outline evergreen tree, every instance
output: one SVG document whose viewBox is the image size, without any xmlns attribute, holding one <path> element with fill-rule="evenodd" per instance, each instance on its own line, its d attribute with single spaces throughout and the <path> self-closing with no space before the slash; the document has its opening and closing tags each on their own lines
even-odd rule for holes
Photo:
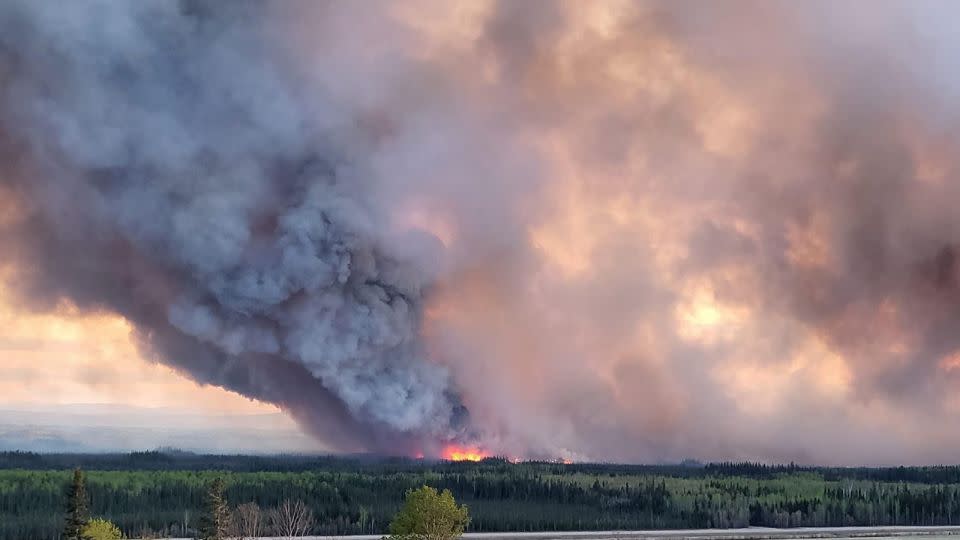
<svg viewBox="0 0 960 540">
<path fill-rule="evenodd" d="M 228 537 L 229 532 L 230 510 L 227 504 L 224 493 L 225 489 L 225 482 L 220 478 L 216 478 L 210 485 L 207 492 L 205 514 L 201 517 L 198 540 L 222 540 Z"/>
<path fill-rule="evenodd" d="M 78 468 L 74 470 L 73 479 L 68 492 L 67 516 L 63 536 L 64 540 L 83 540 L 83 530 L 89 520 L 88 505 L 88 501 L 85 486 L 85 479 L 82 471 Z"/>
</svg>

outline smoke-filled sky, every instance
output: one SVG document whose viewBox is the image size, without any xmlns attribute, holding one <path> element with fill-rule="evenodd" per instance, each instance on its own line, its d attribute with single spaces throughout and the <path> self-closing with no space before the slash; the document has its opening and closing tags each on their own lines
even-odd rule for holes
<svg viewBox="0 0 960 540">
<path fill-rule="evenodd" d="M 952 22 L 959 13 L 951 1 L 501 2 L 38 2 L 14 0 L 0 6 L 0 251 L 4 265 L 3 307 L 17 330 L 3 329 L 2 387 L 58 388 L 6 400 L 65 402 L 71 384 L 118 404 L 147 399 L 125 381 L 138 380 L 165 404 L 178 394 L 192 406 L 285 411 L 325 449 L 430 455 L 451 443 L 518 457 L 629 461 L 749 459 L 831 464 L 952 462 L 960 439 L 960 278 L 958 264 L 960 180 L 954 146 L 960 122 L 960 53 Z M 81 370 L 43 340 L 56 327 L 77 329 L 86 364 Z M 118 354 L 107 344 L 118 331 L 130 352 Z"/>
</svg>

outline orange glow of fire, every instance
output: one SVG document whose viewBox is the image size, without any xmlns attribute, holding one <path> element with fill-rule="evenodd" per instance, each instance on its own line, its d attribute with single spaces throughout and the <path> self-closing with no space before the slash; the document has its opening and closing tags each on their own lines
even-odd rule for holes
<svg viewBox="0 0 960 540">
<path fill-rule="evenodd" d="M 454 445 L 446 445 L 441 452 L 441 457 L 446 460 L 453 461 L 472 461 L 477 462 L 489 457 L 488 453 L 477 447 L 469 447 Z"/>
</svg>

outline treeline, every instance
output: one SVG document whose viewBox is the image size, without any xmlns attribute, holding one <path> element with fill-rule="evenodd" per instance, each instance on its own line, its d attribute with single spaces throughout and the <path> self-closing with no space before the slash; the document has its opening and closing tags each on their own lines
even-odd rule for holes
<svg viewBox="0 0 960 540">
<path fill-rule="evenodd" d="M 960 466 L 948 466 L 944 465 L 934 466 L 909 467 L 903 466 L 889 467 L 803 467 L 795 464 L 773 465 L 745 462 L 736 463 L 727 462 L 704 465 L 701 470 L 702 475 L 739 476 L 754 478 L 767 478 L 778 474 L 798 472 L 809 472 L 821 474 L 826 480 L 835 480 L 850 479 L 889 482 L 939 483 L 960 483 Z"/>
<path fill-rule="evenodd" d="M 167 470 L 188 471 L 219 470 L 235 472 L 295 472 L 316 470 L 354 472 L 359 470 L 375 473 L 414 472 L 429 468 L 445 471 L 455 471 L 475 466 L 470 463 L 453 463 L 433 462 L 401 457 L 387 457 L 364 454 L 340 456 L 282 455 L 262 456 L 240 455 L 207 455 L 168 449 L 164 450 L 127 453 L 69 454 L 41 454 L 30 452 L 0 452 L 0 469 L 65 470 L 77 467 L 94 470 Z M 608 474 L 665 476 L 681 478 L 701 478 L 711 476 L 733 476 L 762 479 L 788 473 L 805 472 L 819 474 L 826 480 L 841 480 L 845 479 L 936 484 L 960 483 L 960 466 L 886 467 L 812 467 L 793 464 L 765 464 L 749 462 L 729 462 L 702 464 L 694 460 L 679 464 L 657 465 L 639 465 L 592 463 L 562 464 L 547 462 L 524 463 L 543 472 L 573 474 L 604 475 Z M 505 460 L 493 458 L 484 461 L 484 465 L 508 464 Z"/>
<path fill-rule="evenodd" d="M 217 476 L 226 480 L 226 501 L 234 507 L 251 502 L 265 509 L 278 507 L 285 501 L 302 501 L 314 516 L 310 532 L 317 535 L 383 533 L 407 491 L 425 484 L 450 491 L 470 508 L 472 531 L 545 531 L 554 530 L 881 525 L 935 525 L 960 524 L 960 486 L 957 467 L 870 469 L 813 469 L 793 465 L 723 464 L 684 466 L 633 466 L 596 464 L 514 463 L 494 459 L 481 463 L 442 463 L 400 459 L 287 457 L 201 456 L 161 453 L 106 456 L 11 454 L 0 455 L 0 464 L 18 467 L 0 470 L 0 539 L 55 538 L 62 527 L 63 495 L 75 465 L 86 468 L 91 515 L 112 520 L 128 535 L 181 535 L 196 529 L 208 484 Z"/>
<path fill-rule="evenodd" d="M 219 470 L 235 472 L 295 472 L 315 470 L 352 472 L 360 470 L 379 473 L 420 471 L 426 468 L 446 470 L 459 470 L 473 468 L 476 464 L 469 462 L 445 462 L 401 457 L 364 454 L 331 456 L 305 455 L 220 455 L 196 454 L 175 449 L 126 453 L 65 454 L 16 451 L 0 452 L 0 469 L 65 470 L 77 467 L 94 470 L 175 470 L 186 471 Z M 592 463 L 564 464 L 553 462 L 524 462 L 528 466 L 534 466 L 546 471 L 603 474 L 614 472 L 624 474 L 654 474 L 676 476 L 702 476 L 703 465 L 695 462 L 675 465 L 637 465 Z M 511 465 L 506 459 L 493 457 L 483 460 L 484 466 Z"/>
</svg>

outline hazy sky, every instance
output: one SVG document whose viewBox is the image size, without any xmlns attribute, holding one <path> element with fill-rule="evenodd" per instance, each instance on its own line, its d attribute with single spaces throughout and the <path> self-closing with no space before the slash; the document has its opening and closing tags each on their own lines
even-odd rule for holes
<svg viewBox="0 0 960 540">
<path fill-rule="evenodd" d="M 178 374 L 172 368 L 143 359 L 131 337 L 131 327 L 122 317 L 109 314 L 83 314 L 67 306 L 52 313 L 31 313 L 11 305 L 0 290 L 0 351 L 3 361 L 0 365 L 0 410 L 5 405 L 111 403 L 144 407 L 164 407 L 195 411 L 199 414 L 210 413 L 265 413 L 280 412 L 276 406 L 252 400 L 214 386 L 202 386 Z"/>
<path fill-rule="evenodd" d="M 109 403 L 188 408 L 198 414 L 282 411 L 329 449 L 435 453 L 450 442 L 517 456 L 630 461 L 745 459 L 831 463 L 925 463 L 952 461 L 960 441 L 960 276 L 958 51 L 953 2 L 791 1 L 667 2 L 341 2 L 72 4 L 56 6 L 23 0 L 0 7 L 0 248 L 5 257 L 0 400 L 7 403 Z"/>
<path fill-rule="evenodd" d="M 0 396 L 0 450 L 81 451 L 137 450 L 172 447 L 209 452 L 273 453 L 280 452 L 328 452 L 322 443 L 302 432 L 293 420 L 274 405 L 253 400 L 217 386 L 201 385 L 162 364 L 144 359 L 133 338 L 131 325 L 118 315 L 82 313 L 66 305 L 52 312 L 36 313 L 11 306 L 6 295 L 0 290 Z"/>
</svg>

